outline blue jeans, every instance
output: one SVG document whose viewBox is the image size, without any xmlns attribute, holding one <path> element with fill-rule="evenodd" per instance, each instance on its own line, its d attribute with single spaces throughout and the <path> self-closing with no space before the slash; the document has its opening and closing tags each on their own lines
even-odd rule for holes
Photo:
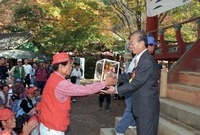
<svg viewBox="0 0 200 135">
<path fill-rule="evenodd" d="M 126 130 L 127 130 L 129 126 L 135 126 L 136 124 L 136 123 L 132 110 L 132 94 L 126 94 L 125 97 L 126 108 L 123 115 L 121 120 L 119 122 L 115 127 L 115 131 L 118 133 L 124 134 Z"/>
</svg>

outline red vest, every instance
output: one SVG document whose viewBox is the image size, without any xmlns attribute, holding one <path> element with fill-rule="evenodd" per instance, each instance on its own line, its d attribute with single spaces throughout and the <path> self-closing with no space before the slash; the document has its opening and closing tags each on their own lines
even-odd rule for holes
<svg viewBox="0 0 200 135">
<path fill-rule="evenodd" d="M 70 103 L 70 97 L 63 103 L 62 103 L 56 99 L 55 94 L 55 89 L 59 82 L 65 79 L 55 73 L 52 73 L 49 78 L 47 82 L 43 91 L 42 98 L 40 106 L 40 110 L 41 112 L 40 117 L 41 121 L 46 127 L 59 131 L 66 131 L 70 121 L 69 119 Z"/>
</svg>

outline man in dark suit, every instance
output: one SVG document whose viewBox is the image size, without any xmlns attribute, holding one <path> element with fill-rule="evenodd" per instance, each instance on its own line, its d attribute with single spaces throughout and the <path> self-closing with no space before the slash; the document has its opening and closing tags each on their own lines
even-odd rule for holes
<svg viewBox="0 0 200 135">
<path fill-rule="evenodd" d="M 130 49 L 133 53 L 137 55 L 136 60 L 136 66 L 134 70 L 135 73 L 134 76 L 131 73 L 119 75 L 118 82 L 122 82 L 125 83 L 121 86 L 117 88 L 116 92 L 121 96 L 126 94 L 127 93 L 132 93 L 133 100 L 133 104 L 132 107 L 133 113 L 136 119 L 137 135 L 157 135 L 160 109 L 159 96 L 157 82 L 157 65 L 155 60 L 151 54 L 147 51 L 148 43 L 146 33 L 142 31 L 137 31 L 133 33 L 132 33 L 130 37 Z M 109 91 L 106 92 L 109 93 Z"/>
</svg>

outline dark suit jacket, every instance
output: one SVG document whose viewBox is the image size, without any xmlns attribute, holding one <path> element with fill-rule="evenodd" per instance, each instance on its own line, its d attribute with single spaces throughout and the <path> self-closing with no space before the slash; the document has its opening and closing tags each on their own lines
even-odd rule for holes
<svg viewBox="0 0 200 135">
<path fill-rule="evenodd" d="M 127 93 L 132 93 L 133 101 L 133 112 L 136 117 L 146 117 L 159 114 L 160 109 L 159 96 L 157 83 L 157 68 L 156 70 L 157 65 L 155 60 L 151 54 L 147 51 L 145 51 L 141 56 L 139 60 L 138 64 L 135 70 L 135 76 L 131 83 L 128 82 L 131 77 L 131 74 L 123 74 L 119 75 L 119 77 L 118 81 L 123 83 L 125 84 L 117 88 L 118 94 L 122 96 L 126 94 Z"/>
</svg>

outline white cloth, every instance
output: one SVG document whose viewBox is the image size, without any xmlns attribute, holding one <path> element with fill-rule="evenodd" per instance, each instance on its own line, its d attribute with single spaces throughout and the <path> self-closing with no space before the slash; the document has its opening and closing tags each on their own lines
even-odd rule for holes
<svg viewBox="0 0 200 135">
<path fill-rule="evenodd" d="M 32 71 L 32 66 L 29 64 L 24 64 L 23 66 L 25 70 L 26 74 L 30 74 Z"/>
<path fill-rule="evenodd" d="M 80 69 L 80 67 L 77 71 L 76 68 L 74 68 L 71 74 L 71 76 L 76 76 L 77 77 L 76 82 L 76 84 L 80 84 L 80 80 L 82 75 Z"/>
<path fill-rule="evenodd" d="M 8 99 L 7 99 L 7 103 L 6 103 L 6 100 L 4 95 L 2 91 L 0 91 L 0 96 L 2 98 L 4 104 L 6 107 L 10 107 L 10 105 L 11 103 L 10 102 L 11 97 L 13 94 L 12 94 L 12 89 L 11 89 L 8 91 Z M 6 104 L 5 103 L 6 103 Z"/>
<path fill-rule="evenodd" d="M 40 135 L 65 135 L 65 133 L 63 132 L 54 130 L 47 127 L 42 123 L 40 123 Z"/>
</svg>

